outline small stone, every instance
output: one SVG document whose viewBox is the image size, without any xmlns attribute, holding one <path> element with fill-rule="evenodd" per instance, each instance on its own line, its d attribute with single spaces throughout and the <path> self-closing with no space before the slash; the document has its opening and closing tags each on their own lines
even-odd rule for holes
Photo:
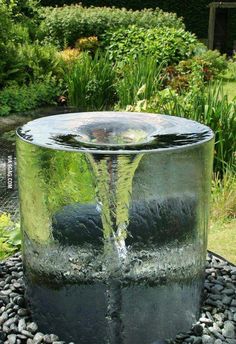
<svg viewBox="0 0 236 344">
<path fill-rule="evenodd" d="M 25 341 L 27 338 L 28 337 L 22 334 L 17 334 L 17 338 L 22 339 L 25 343 Z"/>
<path fill-rule="evenodd" d="M 22 296 L 18 296 L 20 297 L 17 297 L 15 303 L 21 307 L 24 307 L 25 305 L 25 301 L 23 297 Z"/>
<path fill-rule="evenodd" d="M 222 302 L 223 304 L 228 305 L 231 303 L 232 298 L 226 295 L 224 297 L 223 295 Z"/>
<path fill-rule="evenodd" d="M 36 333 L 33 339 L 34 343 L 34 344 L 38 344 L 42 342 L 43 340 L 44 335 L 40 332 Z"/>
<path fill-rule="evenodd" d="M 198 320 L 202 323 L 204 323 L 208 325 L 212 325 L 213 324 L 212 320 L 209 319 L 204 317 L 202 317 Z"/>
<path fill-rule="evenodd" d="M 27 309 L 23 308 L 20 308 L 17 313 L 19 314 L 17 315 L 24 316 L 28 315 L 28 313 L 29 313 Z"/>
<path fill-rule="evenodd" d="M 33 333 L 33 334 L 37 332 L 38 328 L 37 324 L 34 322 L 32 322 L 27 325 L 27 330 L 32 333 Z"/>
<path fill-rule="evenodd" d="M 220 294 L 211 294 L 213 293 L 209 294 L 210 299 L 215 301 L 223 299 L 222 298 Z"/>
<path fill-rule="evenodd" d="M 234 325 L 231 321 L 227 321 L 224 323 L 224 327 L 222 331 L 223 336 L 227 338 L 234 339 L 235 337 Z"/>
<path fill-rule="evenodd" d="M 226 341 L 227 343 L 232 344 L 236 344 L 236 339 L 231 339 L 227 338 Z"/>
<path fill-rule="evenodd" d="M 5 311 L 4 314 L 3 312 L 0 318 L 0 325 L 1 325 L 8 319 L 8 315 Z"/>
<path fill-rule="evenodd" d="M 14 318 L 9 318 L 8 320 L 4 322 L 4 325 L 10 327 L 10 325 L 16 323 L 17 322 L 17 318 L 13 317 Z"/>
<path fill-rule="evenodd" d="M 18 331 L 21 332 L 23 331 L 21 330 L 25 330 L 26 326 L 26 324 L 25 319 L 20 319 L 18 323 Z"/>
<path fill-rule="evenodd" d="M 234 294 L 234 290 L 230 288 L 226 288 L 222 290 L 222 293 L 228 295 L 229 296 Z"/>
<path fill-rule="evenodd" d="M 194 325 L 192 330 L 195 335 L 197 336 L 201 336 L 203 332 L 203 327 L 199 324 L 195 324 L 197 325 Z"/>
<path fill-rule="evenodd" d="M 220 339 L 216 339 L 214 343 L 215 344 L 222 344 L 222 340 Z"/>
<path fill-rule="evenodd" d="M 15 344 L 17 339 L 16 334 L 11 334 L 7 336 L 8 342 L 10 344 Z"/>
<path fill-rule="evenodd" d="M 218 284 L 215 285 L 215 286 L 211 288 L 211 292 L 216 293 L 220 293 L 224 288 L 222 285 Z"/>
<path fill-rule="evenodd" d="M 45 335 L 44 337 L 44 341 L 47 343 L 52 343 L 59 340 L 59 337 L 58 336 L 54 334 L 49 334 L 51 335 Z"/>
<path fill-rule="evenodd" d="M 225 337 L 224 339 L 224 335 L 223 337 L 222 334 L 213 327 L 210 327 L 209 330 L 214 336 L 216 338 L 224 341 Z"/>
<path fill-rule="evenodd" d="M 7 290 L 2 290 L 2 292 L 1 292 L 3 296 L 6 296 L 10 295 L 12 291 L 10 290 L 12 289 L 5 289 Z"/>
<path fill-rule="evenodd" d="M 201 344 L 202 342 L 202 338 L 200 337 L 195 337 L 194 342 L 193 340 L 193 344 Z"/>
<path fill-rule="evenodd" d="M 27 337 L 29 338 L 33 338 L 34 337 L 33 334 L 26 330 L 22 330 L 22 332 L 21 333 Z"/>
<path fill-rule="evenodd" d="M 9 301 L 9 297 L 6 295 L 2 293 L 4 292 L 0 292 L 0 300 L 2 300 L 6 305 Z"/>
<path fill-rule="evenodd" d="M 34 344 L 35 342 L 31 339 L 27 339 L 27 344 Z"/>
<path fill-rule="evenodd" d="M 43 338 L 44 342 L 47 343 L 52 343 L 50 335 L 44 335 Z"/>
<path fill-rule="evenodd" d="M 214 342 L 214 340 L 211 336 L 207 335 L 203 335 L 202 338 L 202 343 L 205 344 L 213 344 Z"/>
</svg>

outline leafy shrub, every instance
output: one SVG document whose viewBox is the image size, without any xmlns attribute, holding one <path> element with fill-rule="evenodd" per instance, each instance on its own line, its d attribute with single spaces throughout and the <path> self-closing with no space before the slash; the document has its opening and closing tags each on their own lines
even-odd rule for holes
<svg viewBox="0 0 236 344">
<path fill-rule="evenodd" d="M 23 112 L 41 106 L 51 104 L 55 104 L 56 99 L 61 93 L 60 85 L 56 79 L 47 76 L 43 82 L 30 83 L 27 87 L 26 85 L 20 86 L 16 84 L 10 86 L 3 89 L 0 93 L 0 116 L 5 116 L 13 112 Z"/>
<path fill-rule="evenodd" d="M 163 66 L 157 64 L 156 58 L 152 56 L 138 56 L 137 59 L 130 58 L 127 62 L 127 64 L 123 66 L 122 71 L 122 75 L 120 75 L 116 85 L 117 92 L 119 100 L 119 106 L 124 107 L 130 104 L 134 104 L 141 99 L 148 99 L 155 94 L 160 86 L 161 81 L 160 74 Z"/>
<path fill-rule="evenodd" d="M 154 27 L 164 27 L 185 28 L 182 20 L 172 13 L 166 13 L 159 9 L 153 10 L 149 10 L 135 11 L 122 9 L 102 7 L 98 8 L 94 7 L 86 8 L 79 5 L 74 5 L 57 8 L 47 8 L 42 12 L 43 20 L 40 26 L 39 39 L 50 39 L 51 42 L 56 43 L 62 48 L 66 46 L 73 46 L 78 38 L 96 35 L 99 39 L 107 29 L 115 29 L 121 27 L 127 28 L 130 25 L 134 24 L 138 26 L 147 28 Z"/>
<path fill-rule="evenodd" d="M 63 73 L 61 64 L 57 54 L 57 49 L 52 45 L 45 45 L 41 46 L 37 41 L 33 44 L 26 44 L 18 46 L 18 58 L 21 63 L 21 71 L 20 69 L 21 77 L 21 81 L 30 83 L 28 82 L 39 80 L 44 80 L 45 76 L 49 74 L 59 76 Z"/>
<path fill-rule="evenodd" d="M 225 54 L 221 55 L 219 51 L 215 50 L 214 51 L 210 50 L 206 50 L 206 51 L 201 53 L 200 55 L 195 57 L 195 60 L 204 66 L 205 63 L 207 69 L 208 67 L 213 77 L 216 77 L 225 72 L 228 66 L 228 63 Z"/>
<path fill-rule="evenodd" d="M 164 82 L 165 86 L 170 87 L 180 93 L 192 87 L 202 87 L 204 83 L 208 82 L 219 77 L 226 69 L 228 65 L 228 62 L 225 55 L 221 55 L 218 51 L 203 51 L 199 56 L 195 56 L 191 59 L 180 61 L 178 65 L 172 65 L 167 67 L 165 71 Z"/>
<path fill-rule="evenodd" d="M 14 37 L 13 32 L 13 26 L 11 18 L 8 9 L 3 3 L 0 7 L 0 57 L 1 55 L 0 62 L 0 89 L 4 85 L 5 81 L 9 79 L 7 78 L 10 76 L 14 77 L 17 69 L 18 64 L 17 53 L 17 49 L 12 41 Z"/>
<path fill-rule="evenodd" d="M 20 24 L 27 29 L 30 37 L 34 38 L 40 19 L 39 14 L 40 10 L 39 1 L 37 0 L 1 0 L 1 6 L 5 6 L 7 9 L 8 13 L 11 18 L 14 25 Z"/>
<path fill-rule="evenodd" d="M 14 20 L 19 22 L 20 21 L 25 21 L 27 17 L 28 18 L 34 18 L 38 16 L 39 8 L 39 1 L 37 0 L 1 0 L 1 6 L 6 6 L 11 16 L 14 17 Z"/>
<path fill-rule="evenodd" d="M 224 93 L 221 85 L 217 83 L 218 84 L 209 84 L 207 88 L 192 88 L 185 93 L 180 95 L 176 91 L 169 88 L 163 90 L 159 92 L 149 101 L 143 100 L 132 107 L 129 107 L 128 111 L 138 111 L 162 113 L 183 117 L 195 120 L 208 126 L 215 132 L 215 148 L 214 171 L 218 173 L 221 177 L 229 167 L 232 171 L 236 171 L 235 153 L 236 151 L 236 143 L 235 139 L 236 135 L 236 120 L 235 116 L 236 108 L 236 101 L 230 102 Z"/>
<path fill-rule="evenodd" d="M 5 213 L 1 213 L 0 216 L 0 260 L 3 259 L 12 254 L 20 248 L 21 244 L 21 239 L 20 226 L 17 222 L 15 225 L 11 219 L 11 218 L 10 214 Z"/>
<path fill-rule="evenodd" d="M 98 51 L 93 59 L 88 53 L 82 53 L 77 61 L 69 73 L 68 78 L 68 89 L 69 99 L 72 105 L 78 107 L 82 110 L 99 110 L 109 108 L 110 105 L 114 103 L 115 95 L 115 91 L 113 86 L 115 77 L 114 69 L 106 55 L 102 55 Z"/>
<path fill-rule="evenodd" d="M 135 57 L 141 54 L 146 55 L 152 55 L 156 57 L 158 63 L 172 64 L 193 56 L 197 44 L 197 40 L 195 36 L 181 28 L 180 29 L 164 27 L 166 28 L 142 28 L 135 26 L 129 26 L 128 30 L 122 28 L 112 32 L 107 32 L 104 36 L 104 44 L 107 48 L 109 55 L 111 59 L 121 61 L 131 57 Z"/>
<path fill-rule="evenodd" d="M 59 52 L 58 53 L 59 58 L 61 58 L 65 64 L 66 63 L 68 65 L 73 64 L 78 58 L 81 52 L 77 49 L 68 48 Z"/>
<path fill-rule="evenodd" d="M 97 37 L 96 36 L 93 36 L 85 38 L 80 38 L 76 41 L 75 46 L 78 49 L 82 51 L 88 51 L 92 53 L 95 53 L 99 46 L 99 42 Z"/>
</svg>

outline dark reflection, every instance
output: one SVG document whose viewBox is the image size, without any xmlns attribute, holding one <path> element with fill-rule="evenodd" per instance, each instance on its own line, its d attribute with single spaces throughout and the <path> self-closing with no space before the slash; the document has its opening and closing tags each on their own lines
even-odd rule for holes
<svg viewBox="0 0 236 344">
<path fill-rule="evenodd" d="M 81 150 L 86 149 L 90 149 L 94 151 L 99 149 L 100 150 L 104 150 L 117 151 L 121 149 L 127 150 L 131 150 L 138 151 L 136 150 L 160 149 L 164 149 L 185 146 L 193 144 L 205 140 L 210 139 L 211 135 L 208 130 L 203 132 L 183 134 L 155 135 L 149 137 L 150 143 L 142 143 L 131 145 L 133 144 L 126 145 L 126 143 L 119 145 L 118 141 L 116 145 L 110 145 L 107 138 L 102 145 L 96 144 L 97 143 L 80 142 L 80 136 L 68 134 L 69 135 L 59 135 L 51 138 L 54 142 L 63 147 L 68 148 L 72 147 L 77 148 Z"/>
<path fill-rule="evenodd" d="M 31 142 L 33 142 L 33 136 L 34 135 L 30 134 L 31 133 L 30 129 L 26 130 L 23 130 L 23 127 L 21 127 L 17 129 L 17 133 L 25 140 Z"/>
<path fill-rule="evenodd" d="M 194 229 L 196 225 L 196 200 L 190 197 L 185 199 L 175 198 L 169 199 L 162 202 L 155 200 L 147 202 L 133 202 L 129 210 L 129 224 L 127 228 L 128 235 L 125 241 L 127 245 L 130 245 L 139 242 L 139 244 L 151 244 L 158 246 L 178 239 L 179 242 L 189 239 L 195 235 Z M 69 205 L 64 207 L 53 216 L 53 237 L 62 244 L 66 244 L 73 245 L 90 243 L 96 246 L 103 245 L 103 237 L 101 211 L 98 206 L 91 204 L 83 205 L 79 204 Z"/>
</svg>

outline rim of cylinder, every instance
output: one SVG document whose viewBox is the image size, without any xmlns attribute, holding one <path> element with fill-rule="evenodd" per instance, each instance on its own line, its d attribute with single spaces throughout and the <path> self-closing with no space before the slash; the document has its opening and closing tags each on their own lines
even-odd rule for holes
<svg viewBox="0 0 236 344">
<path fill-rule="evenodd" d="M 179 120 L 179 119 L 196 124 L 204 129 L 208 134 L 206 138 L 196 142 L 177 146 L 167 147 L 156 147 L 142 148 L 147 143 L 136 143 L 114 144 L 106 144 L 87 142 L 86 146 L 82 147 L 62 146 L 58 145 L 52 146 L 46 143 L 44 144 L 41 142 L 32 142 L 23 137 L 19 131 L 25 126 L 17 127 L 16 132 L 17 137 L 21 140 L 29 144 L 51 150 L 59 150 L 69 152 L 91 153 L 96 154 L 105 154 L 109 155 L 113 154 L 120 155 L 149 153 L 168 152 L 177 152 L 181 150 L 188 150 L 204 144 L 213 140 L 215 136 L 211 128 L 205 125 L 193 120 L 185 118 L 172 115 L 159 114 L 151 113 L 133 112 L 101 111 L 91 111 L 89 112 L 80 112 L 66 113 L 49 116 L 41 117 L 31 121 L 30 121 L 24 125 L 33 122 L 43 120 L 43 118 L 49 118 L 61 116 L 72 115 L 87 114 L 97 114 L 99 115 L 112 113 L 121 115 L 127 114 L 131 115 L 160 116 L 168 117 Z M 137 149 L 129 149 L 129 147 L 137 147 Z M 106 149 L 106 147 L 110 147 L 112 149 Z M 118 149 L 114 149 L 114 147 L 118 147 Z M 78 141 L 81 142 L 83 145 L 83 141 Z"/>
</svg>

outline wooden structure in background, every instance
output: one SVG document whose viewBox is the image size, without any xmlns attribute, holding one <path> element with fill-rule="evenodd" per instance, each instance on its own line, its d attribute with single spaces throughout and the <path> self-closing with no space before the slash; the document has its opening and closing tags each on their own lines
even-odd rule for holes
<svg viewBox="0 0 236 344">
<path fill-rule="evenodd" d="M 209 17 L 208 36 L 208 47 L 209 49 L 213 49 L 214 47 L 215 27 L 216 21 L 216 10 L 217 8 L 222 9 L 236 9 L 236 2 L 213 2 L 208 5 L 208 6 L 210 9 Z M 225 30 L 227 29 L 226 27 Z"/>
</svg>

